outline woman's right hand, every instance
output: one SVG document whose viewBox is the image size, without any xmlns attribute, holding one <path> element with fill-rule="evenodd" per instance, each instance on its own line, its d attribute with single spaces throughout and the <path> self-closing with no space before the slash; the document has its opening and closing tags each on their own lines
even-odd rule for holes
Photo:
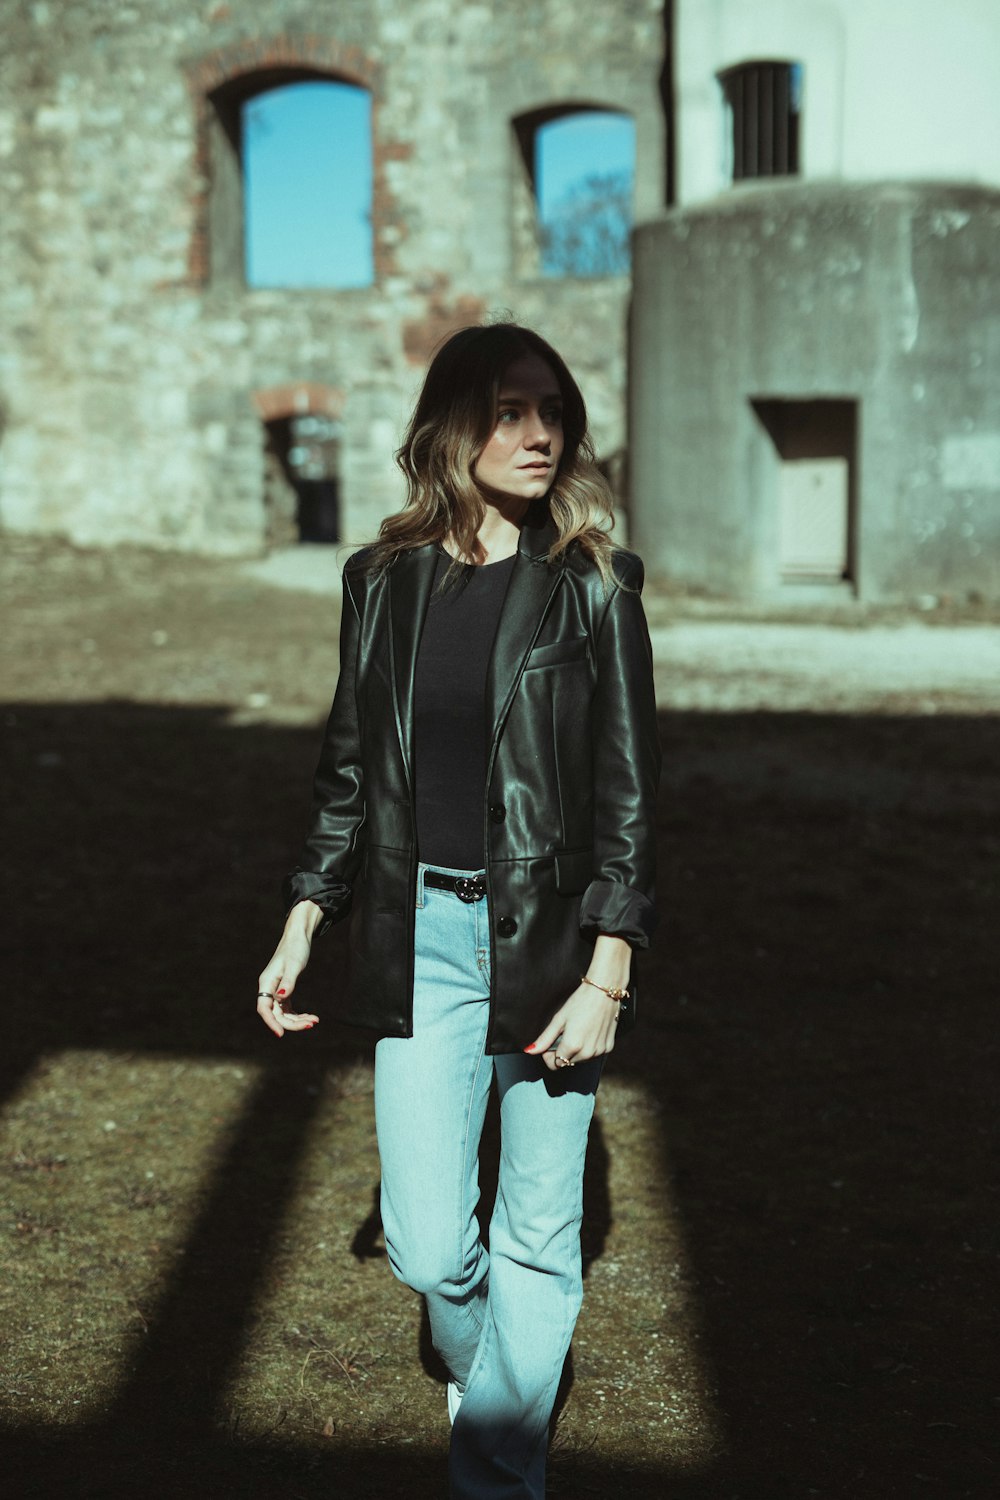
<svg viewBox="0 0 1000 1500">
<path fill-rule="evenodd" d="M 298 979 L 308 963 L 311 951 L 312 935 L 322 919 L 322 910 L 313 902 L 304 900 L 293 907 L 287 918 L 283 934 L 272 957 L 259 976 L 257 1004 L 258 1013 L 271 1031 L 280 1038 L 287 1031 L 304 1031 L 318 1023 L 318 1016 L 308 1013 L 300 1013 L 290 1009 L 290 1001 Z"/>
</svg>

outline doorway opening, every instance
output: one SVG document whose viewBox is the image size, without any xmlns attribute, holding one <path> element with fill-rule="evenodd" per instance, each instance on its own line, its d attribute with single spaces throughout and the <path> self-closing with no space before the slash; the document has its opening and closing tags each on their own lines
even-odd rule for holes
<svg viewBox="0 0 1000 1500">
<path fill-rule="evenodd" d="M 780 398 L 756 399 L 750 401 L 757 420 L 770 440 L 775 460 L 772 470 L 772 491 L 768 508 L 774 523 L 770 529 L 774 540 L 778 576 L 782 584 L 855 584 L 857 543 L 857 401 L 844 399 L 797 400 Z"/>
<path fill-rule="evenodd" d="M 331 415 L 310 413 L 274 419 L 265 423 L 267 538 L 270 547 L 292 545 L 298 542 L 331 544 L 340 541 L 340 486 L 341 420 Z"/>
</svg>

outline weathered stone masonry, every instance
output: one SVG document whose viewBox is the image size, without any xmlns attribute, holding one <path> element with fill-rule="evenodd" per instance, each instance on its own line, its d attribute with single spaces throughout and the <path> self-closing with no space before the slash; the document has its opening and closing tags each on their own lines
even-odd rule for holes
<svg viewBox="0 0 1000 1500">
<path fill-rule="evenodd" d="M 513 216 L 522 168 L 511 120 L 556 106 L 603 105 L 631 112 L 637 123 L 637 215 L 649 215 L 662 205 L 664 128 L 657 83 L 662 57 L 662 6 L 644 1 L 491 6 L 439 0 L 195 4 L 153 0 L 110 6 L 99 0 L 2 0 L 0 291 L 0 529 L 62 533 L 85 545 L 133 541 L 227 553 L 253 553 L 266 545 L 266 422 L 297 412 L 335 413 L 341 424 L 343 536 L 364 538 L 401 498 L 392 455 L 430 348 L 448 330 L 505 307 L 563 349 L 586 389 L 600 450 L 611 462 L 624 446 L 626 278 L 561 282 L 515 271 Z M 270 83 L 299 77 L 328 77 L 368 87 L 373 100 L 375 286 L 357 290 L 247 290 L 214 241 L 225 227 L 212 222 L 221 107 Z"/>
</svg>

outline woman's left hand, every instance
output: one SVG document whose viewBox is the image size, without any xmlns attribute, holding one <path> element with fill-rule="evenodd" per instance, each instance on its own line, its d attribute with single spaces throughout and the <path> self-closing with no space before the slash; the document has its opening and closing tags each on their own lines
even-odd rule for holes
<svg viewBox="0 0 1000 1500">
<path fill-rule="evenodd" d="M 524 1049 L 528 1055 L 539 1056 L 550 1070 L 561 1069 L 565 1066 L 610 1053 L 614 1046 L 617 1024 L 618 1006 L 607 995 L 592 985 L 581 982 L 534 1043 Z"/>
</svg>

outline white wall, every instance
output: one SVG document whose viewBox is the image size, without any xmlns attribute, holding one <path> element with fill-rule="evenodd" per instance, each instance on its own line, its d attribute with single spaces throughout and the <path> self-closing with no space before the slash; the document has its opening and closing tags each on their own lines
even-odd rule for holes
<svg viewBox="0 0 1000 1500">
<path fill-rule="evenodd" d="M 1000 186 L 1000 0 L 679 0 L 676 25 L 675 76 L 677 123 L 678 200 L 684 204 L 710 197 L 730 186 L 723 176 L 723 110 L 718 71 L 753 59 L 781 59 L 804 64 L 801 164 L 803 178 L 886 179 L 940 179 Z"/>
</svg>

